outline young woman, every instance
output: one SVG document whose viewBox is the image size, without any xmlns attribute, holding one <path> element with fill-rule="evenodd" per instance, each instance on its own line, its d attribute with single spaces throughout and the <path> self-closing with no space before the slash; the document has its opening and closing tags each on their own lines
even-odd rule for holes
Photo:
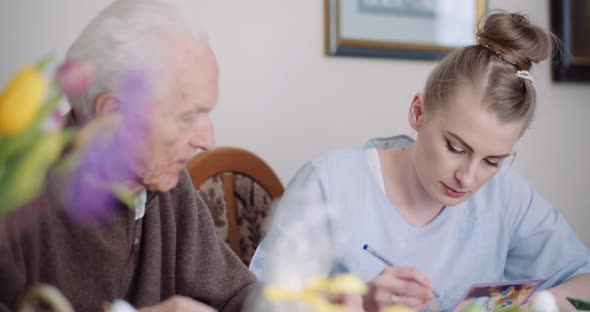
<svg viewBox="0 0 590 312">
<path fill-rule="evenodd" d="M 463 48 L 451 54 L 431 72 L 423 93 L 416 94 L 410 105 L 408 119 L 417 134 L 415 142 L 404 136 L 389 138 L 386 149 L 377 141 L 376 147 L 359 150 L 343 150 L 330 153 L 307 163 L 290 183 L 278 207 L 272 229 L 255 254 L 250 268 L 263 280 L 267 280 L 265 267 L 270 265 L 269 248 L 288 234 L 285 225 L 294 221 L 288 211 L 297 211 L 318 202 L 328 209 L 326 224 L 336 244 L 344 245 L 332 271 L 350 271 L 370 282 L 370 292 L 365 298 L 365 308 L 372 312 L 394 301 L 418 309 L 423 307 L 437 295 L 440 310 L 450 310 L 473 283 L 543 278 L 542 288 L 551 290 L 562 305 L 566 296 L 589 298 L 590 288 L 590 253 L 577 237 L 564 218 L 521 177 L 509 167 L 514 145 L 530 124 L 535 110 L 535 88 L 530 71 L 533 63 L 538 63 L 551 54 L 553 39 L 550 33 L 529 23 L 523 15 L 500 12 L 488 17 L 477 35 L 477 44 Z M 369 244 L 396 265 L 389 266 L 363 250 L 363 244 Z"/>
</svg>

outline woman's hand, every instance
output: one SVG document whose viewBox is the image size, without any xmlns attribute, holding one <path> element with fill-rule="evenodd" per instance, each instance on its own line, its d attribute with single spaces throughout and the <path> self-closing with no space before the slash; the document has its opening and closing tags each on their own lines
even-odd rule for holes
<svg viewBox="0 0 590 312">
<path fill-rule="evenodd" d="M 434 298 L 434 289 L 432 283 L 427 277 L 414 267 L 386 267 L 379 275 L 369 282 L 369 292 L 364 299 L 364 307 L 367 312 L 375 312 L 386 306 L 393 304 L 398 304 L 405 305 L 414 309 L 421 309 L 430 301 Z"/>
</svg>

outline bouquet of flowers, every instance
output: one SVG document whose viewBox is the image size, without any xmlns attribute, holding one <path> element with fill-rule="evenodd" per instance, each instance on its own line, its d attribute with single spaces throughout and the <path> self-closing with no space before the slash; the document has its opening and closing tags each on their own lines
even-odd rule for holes
<svg viewBox="0 0 590 312">
<path fill-rule="evenodd" d="M 0 153 L 0 217 L 25 204 L 37 194 L 43 183 L 48 168 L 60 155 L 63 149 L 73 139 L 73 132 L 61 129 L 56 125 L 44 128 L 45 122 L 53 113 L 63 97 L 62 93 L 55 87 L 51 95 L 47 97 L 51 86 L 43 76 L 42 72 L 49 62 L 48 57 L 34 66 L 26 66 L 15 75 L 0 95 L 0 144 L 1 148 Z"/>
<path fill-rule="evenodd" d="M 58 68 L 53 83 L 43 77 L 43 71 L 50 62 L 49 56 L 33 66 L 25 66 L 10 80 L 0 95 L 0 221 L 18 207 L 23 207 L 38 195 L 46 180 L 46 176 L 50 168 L 56 168 L 61 176 L 67 176 L 67 184 L 62 189 L 67 197 L 64 201 L 72 206 L 80 202 L 86 194 L 92 193 L 97 205 L 110 206 L 115 200 L 130 204 L 134 201 L 131 195 L 120 182 L 130 178 L 129 168 L 123 168 L 114 160 L 104 166 L 96 166 L 97 161 L 112 160 L 113 146 L 121 142 L 117 142 L 123 118 L 119 115 L 114 115 L 104 119 L 93 121 L 81 129 L 65 128 L 62 115 L 57 109 L 65 94 L 75 96 L 85 91 L 91 81 L 94 70 L 92 65 L 83 61 L 68 60 Z M 85 205 L 86 212 L 71 211 L 77 218 L 88 212 L 96 216 L 98 208 Z M 118 174 L 104 177 L 105 166 L 115 166 Z M 139 90 L 133 84 L 126 93 L 134 96 Z"/>
<path fill-rule="evenodd" d="M 0 89 L 0 244 L 8 242 L 33 220 L 41 215 L 39 211 L 45 207 L 35 201 L 41 194 L 48 183 L 48 176 L 53 173 L 60 178 L 51 181 L 61 184 L 53 187 L 64 204 L 62 208 L 76 220 L 86 221 L 93 218 L 102 217 L 119 202 L 132 206 L 134 198 L 122 182 L 131 179 L 130 169 L 111 153 L 121 142 L 123 117 L 118 114 L 91 122 L 80 129 L 65 127 L 63 117 L 58 107 L 66 95 L 77 96 L 88 88 L 94 72 L 93 65 L 80 61 L 68 60 L 59 67 L 53 80 L 46 79 L 43 74 L 52 59 L 48 57 L 33 65 L 24 67 L 13 76 L 4 89 Z M 48 285 L 34 285 L 23 299 L 22 312 L 42 301 L 54 311 L 72 312 L 71 304 L 56 289 Z M 126 95 L 132 97 L 142 92 L 137 83 L 140 79 L 131 80 Z M 107 166 L 115 168 L 105 174 Z M 127 133 L 125 139 L 132 140 Z"/>
</svg>

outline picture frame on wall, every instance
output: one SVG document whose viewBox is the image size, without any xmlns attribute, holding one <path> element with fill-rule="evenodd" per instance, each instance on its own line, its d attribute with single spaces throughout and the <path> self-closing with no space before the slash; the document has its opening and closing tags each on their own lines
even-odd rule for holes
<svg viewBox="0 0 590 312">
<path fill-rule="evenodd" d="M 590 82 L 590 1 L 586 0 L 551 0 L 551 25 L 553 33 L 557 35 L 562 44 L 561 49 L 554 57 L 554 61 L 552 73 L 552 77 L 554 81 L 563 82 Z"/>
<path fill-rule="evenodd" d="M 399 58 L 433 60 L 442 58 L 452 50 L 475 43 L 475 34 L 478 23 L 486 14 L 487 6 L 487 0 L 324 0 L 325 12 L 325 53 L 329 56 L 347 56 L 370 57 Z"/>
</svg>

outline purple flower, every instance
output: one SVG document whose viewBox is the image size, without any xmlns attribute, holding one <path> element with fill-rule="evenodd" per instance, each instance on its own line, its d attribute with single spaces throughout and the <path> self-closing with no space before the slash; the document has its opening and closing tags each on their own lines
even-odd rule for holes
<svg viewBox="0 0 590 312">
<path fill-rule="evenodd" d="M 136 172 L 138 159 L 142 150 L 140 143 L 146 127 L 145 121 L 141 117 L 141 111 L 147 109 L 150 94 L 145 74 L 140 71 L 128 71 L 121 79 L 116 95 L 120 102 L 120 114 L 115 114 L 92 122 L 83 129 L 78 147 L 79 154 L 76 166 L 69 176 L 65 209 L 74 218 L 81 221 L 100 221 L 109 217 L 115 209 L 122 205 L 113 190 L 114 186 L 138 187 Z"/>
</svg>

